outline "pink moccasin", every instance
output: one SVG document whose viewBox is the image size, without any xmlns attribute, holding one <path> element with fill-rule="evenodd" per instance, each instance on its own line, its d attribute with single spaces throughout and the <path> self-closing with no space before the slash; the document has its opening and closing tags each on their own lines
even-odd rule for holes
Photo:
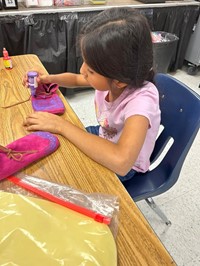
<svg viewBox="0 0 200 266">
<path fill-rule="evenodd" d="M 0 146 L 0 167 L 1 165 L 0 174 L 0 180 L 9 176 L 24 168 L 34 162 L 54 152 L 59 146 L 59 141 L 57 137 L 50 133 L 46 132 L 39 131 L 30 134 L 17 140 L 16 140 L 5 147 Z"/>
<path fill-rule="evenodd" d="M 58 85 L 54 83 L 50 83 L 52 84 L 45 84 L 39 85 L 36 89 L 35 95 L 31 96 L 32 106 L 35 111 L 42 111 L 51 113 L 56 114 L 62 114 L 65 112 L 65 108 L 63 103 L 59 96 L 57 95 L 56 90 L 58 89 Z"/>
</svg>

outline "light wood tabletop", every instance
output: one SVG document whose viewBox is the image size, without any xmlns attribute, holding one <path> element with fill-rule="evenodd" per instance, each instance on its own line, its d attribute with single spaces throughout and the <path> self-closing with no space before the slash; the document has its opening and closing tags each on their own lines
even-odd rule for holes
<svg viewBox="0 0 200 266">
<path fill-rule="evenodd" d="M 121 183 L 115 174 L 95 162 L 89 158 L 68 141 L 61 136 L 58 136 L 60 143 L 60 147 L 52 154 L 22 170 L 24 174 L 38 177 L 55 182 L 68 185 L 88 193 L 96 192 L 118 196 L 120 202 L 118 232 L 116 240 L 118 255 L 118 266 L 151 265 L 163 265 L 176 265 L 173 259 L 162 244 Z M 22 86 L 22 78 L 25 72 L 33 68 L 37 65 L 43 68 L 42 64 L 36 55 L 12 56 L 13 70 L 6 70 L 3 65 L 3 59 L 0 57 L 0 144 L 5 146 L 11 142 L 30 133 L 23 128 L 23 122 L 28 114 L 33 111 L 30 99 L 30 91 Z M 62 116 L 78 126 L 83 128 L 82 124 L 61 93 L 58 92 L 66 107 L 66 111 Z M 0 183 L 1 190 L 11 186 L 10 182 L 3 179 Z"/>
</svg>

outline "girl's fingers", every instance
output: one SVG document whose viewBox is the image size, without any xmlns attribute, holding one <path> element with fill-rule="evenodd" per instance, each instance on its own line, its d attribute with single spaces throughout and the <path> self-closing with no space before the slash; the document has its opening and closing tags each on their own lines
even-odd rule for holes
<svg viewBox="0 0 200 266">
<path fill-rule="evenodd" d="M 28 125 L 25 125 L 24 128 L 28 131 L 45 131 L 45 129 L 44 129 L 38 125 L 32 124 Z"/>
<path fill-rule="evenodd" d="M 27 117 L 26 118 L 23 124 L 23 125 L 27 125 L 36 124 L 38 120 L 38 116 L 37 113 L 32 113 Z"/>
</svg>

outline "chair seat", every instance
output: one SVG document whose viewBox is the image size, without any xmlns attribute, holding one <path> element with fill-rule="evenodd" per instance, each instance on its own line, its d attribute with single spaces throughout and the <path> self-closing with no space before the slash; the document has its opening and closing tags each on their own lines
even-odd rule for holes
<svg viewBox="0 0 200 266">
<path fill-rule="evenodd" d="M 152 172 L 147 174 L 146 173 L 142 174 L 137 174 L 130 180 L 128 180 L 123 183 L 126 189 L 130 195 L 133 199 L 135 201 L 143 200 L 144 199 L 155 196 L 160 194 L 161 190 L 163 193 L 165 189 L 165 191 L 171 187 L 169 177 L 166 173 L 162 173 L 162 175 L 157 176 L 158 172 L 157 171 L 156 175 Z"/>
</svg>

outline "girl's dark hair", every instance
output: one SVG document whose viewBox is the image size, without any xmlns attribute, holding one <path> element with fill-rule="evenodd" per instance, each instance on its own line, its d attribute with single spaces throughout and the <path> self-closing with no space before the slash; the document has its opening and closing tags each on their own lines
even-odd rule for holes
<svg viewBox="0 0 200 266">
<path fill-rule="evenodd" d="M 118 80 L 125 83 L 130 84 L 137 88 L 142 86 L 146 80 L 151 82 L 153 79 L 153 55 L 151 33 L 147 19 L 137 11 L 131 8 L 112 8 L 104 11 L 93 17 L 82 29 L 80 40 L 82 54 L 85 61 L 93 70 L 102 75 L 109 78 Z"/>
</svg>

